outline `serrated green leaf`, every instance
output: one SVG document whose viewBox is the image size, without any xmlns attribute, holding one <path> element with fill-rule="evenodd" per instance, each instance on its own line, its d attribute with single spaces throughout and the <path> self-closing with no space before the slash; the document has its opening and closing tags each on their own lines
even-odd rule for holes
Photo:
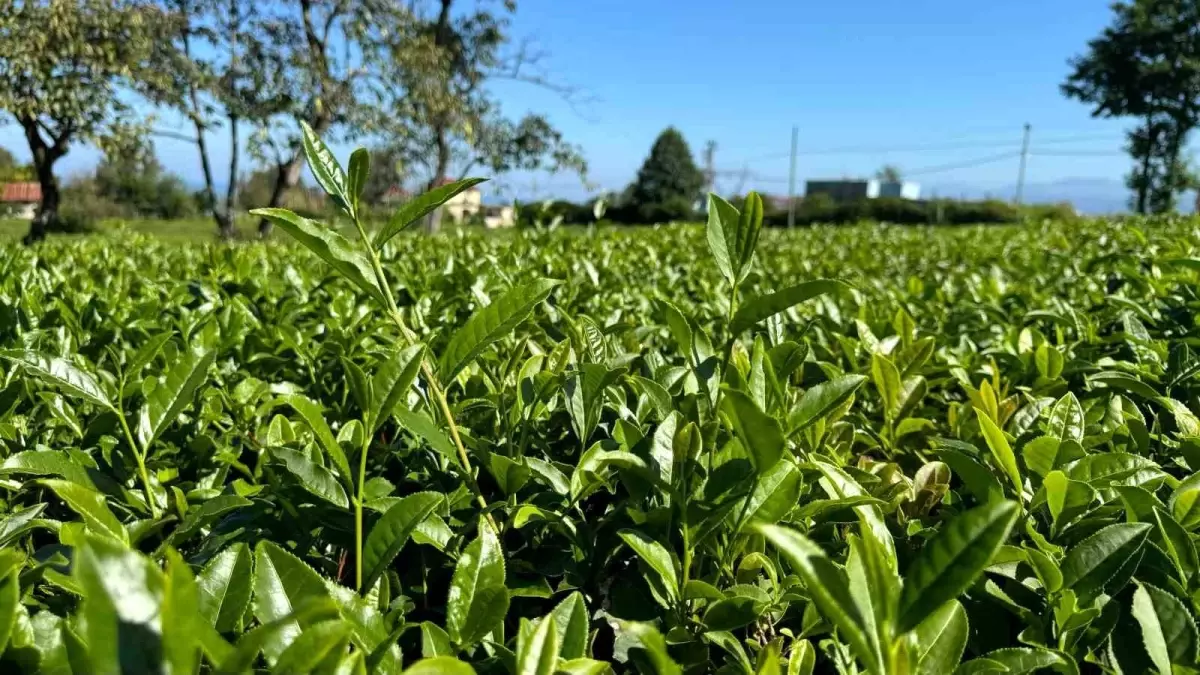
<svg viewBox="0 0 1200 675">
<path fill-rule="evenodd" d="M 672 598 L 678 598 L 680 589 L 679 583 L 678 564 L 674 557 L 664 545 L 640 531 L 626 529 L 618 532 L 619 536 L 638 556 L 648 567 L 656 572 Z"/>
<path fill-rule="evenodd" d="M 917 663 L 916 674 L 921 675 L 941 675 L 952 672 L 959 663 L 966 646 L 969 632 L 968 616 L 962 605 L 957 600 L 946 603 L 929 615 L 915 628 L 917 649 Z"/>
<path fill-rule="evenodd" d="M 789 435 L 796 433 L 816 423 L 845 403 L 862 385 L 867 379 L 865 375 L 851 374 L 811 387 L 804 392 L 795 408 L 788 414 Z"/>
<path fill-rule="evenodd" d="M 265 218 L 287 232 L 300 243 L 327 263 L 341 275 L 382 305 L 386 305 L 383 293 L 378 285 L 369 259 L 348 240 L 333 229 L 284 209 L 263 208 L 251 210 L 251 214 Z"/>
<path fill-rule="evenodd" d="M 1010 502 L 992 502 L 966 511 L 944 525 L 938 533 L 924 545 L 905 574 L 897 630 L 906 632 L 915 628 L 938 609 L 957 597 L 975 581 L 1007 538 L 1020 512 L 1017 504 Z"/>
<path fill-rule="evenodd" d="M 539 622 L 535 628 L 519 637 L 516 658 L 516 675 L 553 675 L 558 660 L 559 648 L 559 639 L 554 617 L 549 615 Z"/>
<path fill-rule="evenodd" d="M 274 664 L 309 624 L 290 617 L 308 604 L 331 598 L 320 575 L 297 557 L 271 541 L 260 541 L 255 548 L 253 587 L 253 614 L 263 625 L 283 620 L 285 624 L 274 628 L 269 636 L 259 645 L 269 664 Z"/>
<path fill-rule="evenodd" d="M 883 658 L 875 636 L 864 631 L 867 621 L 861 613 L 849 589 L 845 573 L 833 564 L 818 545 L 794 530 L 774 525 L 762 525 L 757 528 L 792 566 L 802 579 L 811 598 L 821 615 L 837 627 L 840 636 L 848 642 L 856 655 L 868 668 L 883 673 Z"/>
<path fill-rule="evenodd" d="M 488 525 L 481 523 L 478 536 L 464 549 L 457 562 L 451 582 L 447 605 L 446 629 L 452 641 L 461 647 L 468 647 L 477 644 L 503 620 L 509 604 L 509 596 L 505 586 L 505 565 L 499 540 Z"/>
<path fill-rule="evenodd" d="M 348 205 L 347 180 L 345 173 L 331 151 L 316 132 L 305 122 L 301 121 L 302 145 L 310 169 L 318 183 L 327 194 L 342 205 Z"/>
<path fill-rule="evenodd" d="M 440 356 L 440 375 L 445 381 L 450 381 L 490 345 L 506 336 L 532 313 L 533 309 L 547 298 L 560 281 L 549 279 L 540 279 L 531 283 L 511 289 L 488 305 L 478 310 L 452 337 Z"/>
<path fill-rule="evenodd" d="M 851 288 L 842 281 L 830 279 L 820 279 L 801 283 L 767 295 L 750 298 L 739 306 L 729 329 L 732 334 L 739 335 L 759 322 L 813 298 Z"/>
<path fill-rule="evenodd" d="M 398 209 L 374 238 L 374 246 L 379 249 L 392 238 L 436 209 L 457 195 L 485 181 L 483 178 L 469 178 L 440 186 L 422 194 L 406 203 Z"/>
<path fill-rule="evenodd" d="M 739 438 L 748 452 L 757 473 L 763 474 L 776 465 L 782 457 L 785 445 L 785 438 L 779 421 L 763 412 L 745 393 L 735 389 L 726 389 L 723 404 L 723 410 L 729 417 Z"/>
<path fill-rule="evenodd" d="M 1143 645 L 1161 674 L 1170 675 L 1173 671 L 1172 663 L 1191 668 L 1197 661 L 1198 636 L 1195 620 L 1182 602 L 1174 596 L 1153 586 L 1139 582 L 1133 596 L 1131 613 L 1141 628 Z"/>
<path fill-rule="evenodd" d="M 424 345 L 418 344 L 391 352 L 390 356 L 381 364 L 372 380 L 373 406 L 368 417 L 371 422 L 371 433 L 376 432 L 380 426 L 390 418 L 394 410 L 403 403 L 416 378 L 425 354 Z"/>
<path fill-rule="evenodd" d="M 1151 529 L 1150 523 L 1117 523 L 1103 528 L 1069 550 L 1061 565 L 1064 587 L 1074 590 L 1082 605 L 1086 605 L 1100 593 L 1121 567 L 1139 551 L 1145 542 Z"/>
<path fill-rule="evenodd" d="M 0 352 L 0 356 L 18 365 L 39 379 L 60 389 L 69 394 L 89 401 L 107 409 L 113 409 L 113 405 L 108 396 L 92 374 L 80 368 L 71 362 L 61 358 L 43 355 L 32 351 L 7 350 Z"/>
<path fill-rule="evenodd" d="M 89 529 L 99 535 L 105 536 L 128 546 L 130 539 L 125 528 L 109 508 L 103 494 L 72 482 L 54 479 L 44 479 L 39 482 L 53 491 L 71 510 L 80 515 Z"/>
<path fill-rule="evenodd" d="M 252 555 L 246 544 L 237 542 L 214 556 L 204 567 L 196 579 L 198 594 L 198 611 L 218 632 L 225 633 L 237 631 L 250 604 L 252 589 Z"/>
<path fill-rule="evenodd" d="M 373 525 L 363 548 L 363 589 L 370 589 L 399 553 L 414 529 L 430 515 L 443 499 L 441 493 L 431 492 L 422 492 L 405 497 L 392 507 Z"/>
<path fill-rule="evenodd" d="M 987 415 L 981 413 L 976 416 L 988 447 L 997 463 L 1009 480 L 1019 498 L 1024 499 L 1023 484 L 1014 454 L 1004 433 Z"/>
<path fill-rule="evenodd" d="M 138 440 L 144 450 L 148 448 L 176 419 L 191 402 L 198 387 L 205 381 L 207 372 L 215 357 L 215 352 L 202 344 L 198 344 L 181 352 L 175 363 L 168 368 L 163 378 L 147 397 L 139 419 Z"/>
</svg>

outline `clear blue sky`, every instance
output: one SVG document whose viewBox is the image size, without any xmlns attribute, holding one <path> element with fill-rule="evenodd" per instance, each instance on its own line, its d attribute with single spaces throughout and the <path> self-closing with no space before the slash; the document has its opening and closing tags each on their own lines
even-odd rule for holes
<svg viewBox="0 0 1200 675">
<path fill-rule="evenodd" d="M 1028 179 L 1032 184 L 1079 178 L 1119 179 L 1129 163 L 1119 154 L 1125 123 L 1090 119 L 1086 106 L 1063 98 L 1057 88 L 1068 70 L 1066 62 L 1109 22 L 1109 9 L 1103 0 L 1011 0 L 1002 3 L 965 0 L 843 0 L 839 2 L 808 0 L 690 0 L 519 0 L 514 33 L 534 38 L 549 54 L 548 69 L 557 79 L 585 89 L 594 99 L 581 116 L 554 94 L 514 82 L 494 85 L 506 111 L 515 116 L 528 110 L 548 113 L 569 139 L 583 146 L 594 183 L 617 190 L 630 180 L 656 136 L 667 124 L 681 128 L 698 159 L 706 140 L 716 140 L 718 169 L 737 172 L 747 165 L 752 174 L 744 187 L 785 193 L 791 126 L 799 125 L 799 179 L 870 173 L 887 161 L 912 172 L 1018 150 L 1023 122 L 1034 125 Z M 913 176 L 927 186 L 969 186 L 1001 192 L 1016 179 L 1016 158 L 975 167 Z M 162 139 L 158 151 L 169 167 L 193 182 L 199 179 L 198 165 L 191 147 Z M 539 179 L 539 192 L 579 198 L 577 183 L 561 176 Z M 96 152 L 77 149 L 64 162 L 66 174 L 95 162 Z M 0 129 L 0 144 L 26 153 L 16 128 Z M 518 176 L 509 181 L 522 196 L 530 196 L 530 176 Z M 718 187 L 733 189 L 740 182 L 736 175 L 723 178 Z M 1038 156 L 1039 151 L 1086 153 L 1071 157 Z M 835 152 L 840 148 L 863 148 L 868 152 Z"/>
</svg>

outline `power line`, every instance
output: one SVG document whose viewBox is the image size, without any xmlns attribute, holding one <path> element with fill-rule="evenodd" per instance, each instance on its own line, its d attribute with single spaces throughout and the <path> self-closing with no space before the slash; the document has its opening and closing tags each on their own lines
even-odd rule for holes
<svg viewBox="0 0 1200 675">
<path fill-rule="evenodd" d="M 1128 154 L 1125 150 L 1081 150 L 1079 151 L 1063 151 L 1045 152 L 1035 151 L 1031 153 L 1036 156 L 1049 157 L 1088 157 L 1111 156 L 1122 156 Z"/>
<path fill-rule="evenodd" d="M 1022 144 L 1021 136 L 1006 139 L 936 142 L 918 144 L 890 146 L 882 145 L 854 145 L 807 148 L 801 147 L 802 155 L 858 154 L 875 154 L 945 150 L 998 148 L 1011 148 L 1018 151 Z M 1115 138 L 1110 134 L 1078 134 L 1066 136 L 1039 139 L 1037 146 L 1070 144 L 1081 142 L 1111 141 Z M 751 163 L 791 157 L 789 150 L 752 157 L 744 160 Z"/>
<path fill-rule="evenodd" d="M 1004 153 L 953 163 L 932 166 L 911 170 L 906 170 L 903 175 L 910 176 L 923 175 L 955 170 L 971 168 L 1019 157 L 1020 151 Z"/>
</svg>

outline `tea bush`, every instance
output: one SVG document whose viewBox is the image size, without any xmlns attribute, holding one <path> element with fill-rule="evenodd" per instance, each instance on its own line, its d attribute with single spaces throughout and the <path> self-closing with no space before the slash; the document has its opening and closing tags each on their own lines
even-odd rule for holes
<svg viewBox="0 0 1200 675">
<path fill-rule="evenodd" d="M 5 672 L 560 673 L 779 673 L 1190 672 L 1196 668 L 1200 443 L 1196 223 L 1187 220 L 1056 223 L 982 228 L 854 227 L 761 233 L 761 200 L 751 195 L 741 212 L 713 197 L 708 226 L 414 237 L 401 232 L 471 182 L 447 185 L 404 206 L 376 232 L 357 218 L 369 160 L 360 150 L 343 170 L 314 135 L 305 136 L 313 172 L 355 227 L 350 236 L 283 210 L 263 212 L 301 245 L 171 246 L 147 238 L 63 240 L 5 251 L 0 263 L 0 666 Z"/>
</svg>

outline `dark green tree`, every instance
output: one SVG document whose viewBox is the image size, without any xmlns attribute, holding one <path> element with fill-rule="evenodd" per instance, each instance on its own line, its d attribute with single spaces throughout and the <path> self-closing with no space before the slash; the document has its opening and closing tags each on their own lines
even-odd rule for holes
<svg viewBox="0 0 1200 675">
<path fill-rule="evenodd" d="M 1129 132 L 1127 148 L 1135 165 L 1126 182 L 1135 192 L 1132 205 L 1138 213 L 1173 211 L 1177 194 L 1195 183 L 1183 154 L 1189 133 L 1200 123 L 1200 0 L 1134 0 L 1113 4 L 1114 22 L 1088 44 L 1087 51 L 1069 62 L 1073 70 L 1062 86 L 1062 93 L 1092 106 L 1092 116 L 1104 118 L 1131 117 L 1140 120 L 1136 128 Z"/>
<path fill-rule="evenodd" d="M 133 214 L 144 217 L 172 219 L 195 215 L 198 206 L 188 188 L 178 176 L 168 172 L 156 158 L 150 147 L 138 151 L 109 154 L 96 169 L 94 180 L 97 195 L 127 209 Z"/>
<path fill-rule="evenodd" d="M 173 79 L 182 68 L 168 39 L 176 20 L 154 3 L 141 0 L 0 0 L 0 113 L 16 121 L 25 134 L 42 197 L 25 242 L 42 240 L 47 230 L 57 225 L 60 200 L 59 182 L 53 168 L 73 144 L 92 143 L 108 150 L 137 143 L 144 134 L 145 121 L 133 103 L 162 104 L 172 102 L 175 91 Z"/>
<path fill-rule="evenodd" d="M 652 222 L 688 219 L 694 215 L 696 204 L 700 201 L 705 181 L 704 173 L 697 167 L 686 141 L 680 132 L 673 127 L 668 127 L 658 137 L 627 193 L 629 199 L 644 222 Z"/>
</svg>

